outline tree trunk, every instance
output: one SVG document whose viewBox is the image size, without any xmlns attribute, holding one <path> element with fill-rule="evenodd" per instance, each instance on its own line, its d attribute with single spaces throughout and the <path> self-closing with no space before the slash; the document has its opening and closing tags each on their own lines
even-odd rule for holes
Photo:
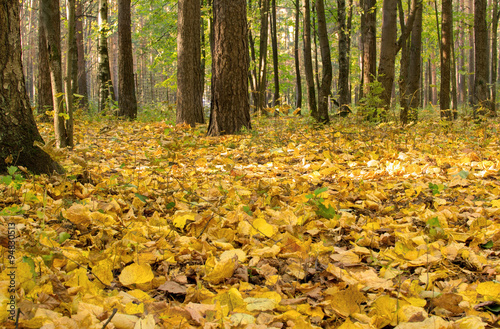
<svg viewBox="0 0 500 329">
<path fill-rule="evenodd" d="M 487 42 L 488 44 L 488 36 L 486 20 L 486 0 L 474 0 L 474 21 L 475 67 L 474 92 L 474 117 L 477 118 L 486 114 L 488 109 L 490 108 L 489 103 L 488 69 L 489 62 L 488 57 Z"/>
<path fill-rule="evenodd" d="M 349 105 L 351 101 L 349 83 L 349 75 L 350 63 L 349 59 L 350 55 L 350 27 L 347 26 L 346 21 L 346 4 L 345 0 L 337 0 L 338 8 L 338 16 L 339 32 L 338 45 L 339 59 L 338 57 L 339 69 L 338 89 L 339 97 L 339 114 L 342 118 L 346 116 L 351 112 Z M 351 16 L 349 15 L 349 20 Z"/>
<path fill-rule="evenodd" d="M 49 60 L 49 56 L 45 29 L 42 20 L 42 11 L 39 9 L 39 19 L 38 50 L 39 48 L 38 57 L 38 92 L 37 105 L 38 113 L 43 113 L 42 120 L 48 123 L 52 118 L 45 112 L 53 110 L 53 99 L 51 82 Z M 40 8 L 42 7 L 40 0 Z"/>
<path fill-rule="evenodd" d="M 474 86 L 475 76 L 474 78 L 475 72 L 475 59 L 474 36 L 474 28 L 470 26 L 469 29 L 469 72 L 468 71 L 469 79 L 469 97 L 468 99 L 470 106 L 474 106 Z M 468 14 L 473 16 L 474 12 L 474 0 L 469 0 L 468 5 Z"/>
<path fill-rule="evenodd" d="M 329 123 L 328 104 L 328 98 L 330 91 L 332 80 L 332 69 L 331 56 L 329 44 L 325 13 L 324 4 L 323 0 L 316 0 L 316 9 L 318 20 L 318 34 L 321 50 L 322 66 L 323 64 L 322 73 L 322 78 L 318 93 L 318 107 L 317 116 L 315 117 L 316 121 L 323 123 Z"/>
<path fill-rule="evenodd" d="M 372 119 L 386 121 L 387 119 L 387 114 L 390 109 L 395 72 L 395 61 L 397 50 L 397 0 L 383 0 L 383 15 L 382 34 L 379 66 L 378 75 L 378 80 L 383 88 L 381 96 L 382 104 L 383 109 L 375 109 L 376 113 L 367 113 L 371 120 Z"/>
<path fill-rule="evenodd" d="M 260 34 L 259 55 L 259 59 L 258 72 L 259 76 L 258 85 L 258 105 L 257 107 L 258 111 L 262 111 L 267 106 L 266 101 L 267 73 L 267 46 L 268 42 L 269 2 L 271 0 L 262 0 L 261 13 L 261 25 Z"/>
<path fill-rule="evenodd" d="M 409 64 L 408 77 L 406 89 L 406 93 L 408 97 L 408 121 L 418 121 L 418 109 L 421 103 L 421 53 L 422 43 L 421 39 L 422 31 L 422 6 L 418 5 L 416 8 L 415 17 L 413 24 L 409 50 Z"/>
<path fill-rule="evenodd" d="M 376 73 L 376 0 L 362 0 L 363 6 L 363 13 L 361 19 L 362 52 L 363 53 L 362 64 L 362 83 L 361 96 L 368 96 L 370 91 L 370 84 L 374 81 Z"/>
<path fill-rule="evenodd" d="M 316 100 L 314 80 L 314 76 L 312 64 L 311 36 L 310 0 L 303 0 L 304 12 L 304 22 L 303 26 L 304 34 L 303 40 L 304 48 L 304 63 L 305 73 L 307 88 L 308 102 L 310 114 L 315 118 L 317 110 L 316 104 Z"/>
<path fill-rule="evenodd" d="M 137 116 L 137 104 L 135 92 L 134 67 L 132 51 L 131 30 L 131 0 L 118 0 L 118 65 L 119 95 L 118 99 L 119 111 L 119 115 L 126 117 L 129 119 L 135 119 Z M 199 80 L 195 80 L 195 85 L 199 87 Z M 200 66 L 198 65 L 194 70 L 199 70 Z M 198 25 L 198 34 L 199 32 L 199 23 Z"/>
<path fill-rule="evenodd" d="M 246 4 L 246 0 L 214 0 L 213 6 L 214 10 L 214 46 L 212 56 L 212 83 L 213 87 L 212 102 L 212 108 L 207 135 L 214 136 L 236 133 L 243 128 L 251 129 L 248 87 L 249 54 L 248 50 Z"/>
<path fill-rule="evenodd" d="M 115 100 L 113 86 L 111 78 L 108 50 L 107 39 L 107 33 L 109 32 L 108 19 L 108 5 L 107 0 L 99 0 L 99 8 L 98 23 L 99 29 L 98 52 L 98 74 L 97 72 L 99 87 L 99 111 L 103 111 L 110 108 L 110 100 Z"/>
<path fill-rule="evenodd" d="M 497 43 L 498 31 L 498 26 L 500 15 L 499 16 L 498 0 L 494 0 L 494 3 L 492 19 L 492 43 L 491 47 L 492 51 L 491 68 L 491 77 L 492 91 L 490 109 L 490 113 L 492 116 L 496 116 L 496 93 L 497 85 L 498 55 Z"/>
<path fill-rule="evenodd" d="M 22 67 L 19 10 L 19 2 L 12 0 L 3 0 L 0 9 L 0 63 L 0 125 L 2 129 L 0 136 L 0 172 L 6 172 L 9 165 L 22 166 L 36 174 L 57 172 L 62 173 L 63 169 L 38 147 L 33 145 L 35 141 L 43 143 L 30 108 Z M 9 164 L 8 158 L 13 159 Z"/>
<path fill-rule="evenodd" d="M 191 0 L 179 0 L 178 5 L 178 22 L 177 47 L 178 59 L 177 63 L 178 67 L 177 72 L 177 124 L 186 123 L 193 127 L 198 123 L 204 123 L 204 119 L 202 101 L 203 93 L 200 82 L 203 76 L 201 70 L 201 59 L 200 35 L 201 17 L 200 2 Z"/>
<path fill-rule="evenodd" d="M 56 147 L 63 148 L 67 146 L 67 136 L 65 123 L 63 102 L 64 98 L 62 76 L 61 53 L 60 19 L 59 6 L 59 1 L 47 0 L 41 0 L 42 21 L 45 29 L 47 44 L 49 55 L 49 62 L 54 108 L 54 127 L 56 143 Z"/>
<path fill-rule="evenodd" d="M 295 17 L 294 40 L 294 59 L 295 63 L 296 83 L 296 108 L 302 108 L 302 85 L 300 69 L 299 46 L 299 42 L 300 20 L 300 0 L 295 0 Z M 301 114 L 300 110 L 297 114 Z"/>
<path fill-rule="evenodd" d="M 86 64 L 84 43 L 83 34 L 83 19 L 82 0 L 77 0 L 76 9 L 76 18 L 75 27 L 77 50 L 77 77 L 78 85 L 77 94 L 84 96 L 79 99 L 79 106 L 83 108 L 88 109 L 88 100 L 87 77 Z"/>
<path fill-rule="evenodd" d="M 451 65 L 452 21 L 452 0 L 443 0 L 442 5 L 442 26 L 441 49 L 441 77 L 440 100 L 440 104 L 441 118 L 447 120 L 452 120 L 453 116 L 450 107 L 450 84 L 451 70 L 450 72 Z"/>
<path fill-rule="evenodd" d="M 278 106 L 280 103 L 280 95 L 279 72 L 278 50 L 277 35 L 277 28 L 276 5 L 276 0 L 272 0 L 271 30 L 272 32 L 271 37 L 272 41 L 273 61 L 274 85 L 273 106 Z"/>
<path fill-rule="evenodd" d="M 73 127 L 74 123 L 73 112 L 73 64 L 73 59 L 77 57 L 77 52 L 75 40 L 75 0 L 67 0 L 67 21 L 68 27 L 67 46 L 66 69 L 66 107 L 68 118 L 66 121 L 66 146 L 72 147 L 74 146 L 73 137 Z"/>
<path fill-rule="evenodd" d="M 258 104 L 259 100 L 258 93 L 258 85 L 259 87 L 257 68 L 258 64 L 256 59 L 255 46 L 254 38 L 251 32 L 252 30 L 251 25 L 249 29 L 248 28 L 250 58 L 251 68 L 249 72 L 249 79 L 251 94 L 251 98 L 253 110 L 254 111 L 259 108 Z M 248 0 L 248 8 L 251 12 L 253 7 L 252 4 L 253 4 L 252 0 Z"/>
</svg>

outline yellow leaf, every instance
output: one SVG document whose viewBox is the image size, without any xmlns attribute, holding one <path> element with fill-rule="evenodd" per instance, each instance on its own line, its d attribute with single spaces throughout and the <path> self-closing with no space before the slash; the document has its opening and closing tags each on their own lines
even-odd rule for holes
<svg viewBox="0 0 500 329">
<path fill-rule="evenodd" d="M 235 313 L 230 316 L 231 325 L 236 327 L 237 326 L 247 325 L 255 323 L 256 320 L 255 317 L 249 314 L 241 313 Z"/>
<path fill-rule="evenodd" d="M 126 304 L 124 310 L 126 314 L 143 314 L 144 312 L 144 305 L 143 303 L 139 303 L 139 304 L 132 302 L 130 302 Z"/>
<path fill-rule="evenodd" d="M 189 214 L 176 215 L 173 220 L 173 222 L 174 226 L 175 226 L 182 229 L 186 224 L 187 221 L 194 221 L 195 218 L 195 214 L 193 213 L 187 213 Z"/>
<path fill-rule="evenodd" d="M 477 292 L 478 293 L 484 296 L 486 300 L 491 300 L 500 301 L 500 283 L 493 282 L 491 281 L 486 281 L 488 282 L 483 282 L 479 284 L 476 290 Z"/>
<path fill-rule="evenodd" d="M 235 257 L 236 256 L 237 257 L 239 262 L 242 263 L 246 261 L 246 252 L 241 249 L 230 249 L 232 250 L 227 250 L 223 252 L 220 256 L 220 260 L 222 261 L 227 259 L 231 259 Z"/>
<path fill-rule="evenodd" d="M 494 200 L 491 202 L 492 206 L 492 207 L 499 208 L 500 208 L 500 199 L 496 199 L 498 200 Z"/>
<path fill-rule="evenodd" d="M 213 268 L 203 279 L 213 284 L 217 284 L 226 279 L 230 278 L 233 274 L 238 265 L 237 261 L 235 262 L 232 258 L 228 258 L 219 262 L 217 262 Z"/>
<path fill-rule="evenodd" d="M 267 222 L 264 218 L 260 217 L 253 221 L 253 227 L 255 230 L 254 234 L 258 232 L 268 237 L 271 237 L 276 233 L 277 229 L 276 227 L 272 225 L 267 223 Z"/>
<path fill-rule="evenodd" d="M 272 310 L 276 307 L 277 303 L 274 299 L 262 298 L 258 298 L 248 297 L 250 298 L 245 298 L 244 300 L 247 304 L 247 310 L 251 312 L 254 311 L 267 311 Z"/>
<path fill-rule="evenodd" d="M 123 269 L 119 277 L 119 281 L 125 286 L 136 284 L 140 284 L 147 283 L 153 280 L 154 275 L 149 264 L 146 263 L 142 264 L 133 263 Z"/>
<path fill-rule="evenodd" d="M 108 259 L 106 259 L 101 261 L 96 265 L 98 266 L 93 267 L 92 271 L 95 276 L 99 278 L 100 281 L 107 285 L 110 285 L 113 280 L 113 272 L 112 274 L 113 267 L 112 260 Z"/>
<path fill-rule="evenodd" d="M 65 210 L 62 211 L 63 216 L 76 225 L 87 226 L 91 223 L 90 210 L 84 206 L 80 204 L 74 203 L 69 209 Z"/>
</svg>

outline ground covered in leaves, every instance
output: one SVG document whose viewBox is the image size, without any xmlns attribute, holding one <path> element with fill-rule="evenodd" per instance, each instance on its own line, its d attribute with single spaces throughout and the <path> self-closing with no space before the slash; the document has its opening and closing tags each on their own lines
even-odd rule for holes
<svg viewBox="0 0 500 329">
<path fill-rule="evenodd" d="M 456 121 L 452 127 L 426 122 L 402 129 L 394 125 L 365 126 L 349 120 L 316 130 L 302 118 L 257 119 L 251 132 L 219 138 L 206 138 L 204 128 L 173 127 L 164 123 L 114 122 L 77 122 L 75 137 L 78 144 L 73 151 L 57 151 L 45 146 L 64 166 L 68 174 L 53 177 L 24 175 L 21 168 L 11 167 L 9 175 L 0 177 L 0 238 L 2 263 L 0 277 L 0 323 L 9 329 L 17 326 L 10 312 L 13 301 L 20 311 L 19 328 L 203 328 L 482 328 L 499 325 L 500 295 L 500 200 L 498 123 L 490 122 L 475 126 L 468 121 Z M 50 136 L 49 126 L 41 126 L 45 136 Z"/>
</svg>

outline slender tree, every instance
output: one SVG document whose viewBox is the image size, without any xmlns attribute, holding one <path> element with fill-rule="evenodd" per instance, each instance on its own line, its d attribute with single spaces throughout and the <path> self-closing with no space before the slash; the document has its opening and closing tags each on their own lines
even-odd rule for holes
<svg viewBox="0 0 500 329">
<path fill-rule="evenodd" d="M 74 92 L 73 73 L 73 66 L 74 62 L 73 59 L 77 57 L 77 53 L 75 35 L 75 0 L 67 0 L 66 9 L 67 7 L 67 22 L 68 26 L 66 66 L 66 94 L 65 92 L 66 100 L 66 110 L 69 118 L 66 121 L 66 145 L 70 147 L 74 147 L 73 138 L 73 128 L 74 124 L 73 111 L 73 96 Z"/>
<path fill-rule="evenodd" d="M 119 115 L 126 117 L 129 119 L 135 119 L 137 116 L 137 104 L 135 92 L 134 67 L 132 51 L 131 28 L 131 0 L 118 0 L 118 45 L 119 50 L 118 59 L 119 95 L 118 99 L 119 111 Z M 199 81 L 197 80 L 195 85 L 199 87 Z M 198 65 L 195 69 L 199 70 L 200 66 Z"/>
<path fill-rule="evenodd" d="M 303 0 L 304 14 L 303 32 L 304 58 L 304 65 L 308 100 L 309 110 L 312 116 L 315 117 L 317 111 L 315 89 L 314 80 L 314 76 L 312 64 L 311 36 L 311 19 L 310 0 Z"/>
<path fill-rule="evenodd" d="M 370 86 L 376 76 L 376 13 L 377 9 L 376 4 L 376 0 L 361 0 L 362 2 L 361 32 L 362 54 L 362 87 L 360 91 L 362 97 L 368 95 L 370 91 Z"/>
<path fill-rule="evenodd" d="M 19 2 L 14 0 L 0 0 L 0 7 L 0 125 L 1 129 L 0 136 L 0 172 L 6 172 L 8 165 L 20 165 L 37 174 L 42 173 L 63 172 L 62 168 L 55 162 L 40 147 L 34 146 L 34 142 L 44 143 L 38 131 L 30 106 L 25 84 L 25 79 L 22 68 L 19 11 Z"/>
<path fill-rule="evenodd" d="M 76 40 L 77 50 L 77 89 L 76 93 L 82 96 L 79 100 L 79 106 L 83 108 L 88 108 L 88 98 L 87 77 L 86 62 L 85 55 L 84 40 L 83 36 L 84 32 L 83 27 L 83 17 L 82 0 L 77 0 L 76 5 L 76 10 L 75 35 Z"/>
<path fill-rule="evenodd" d="M 37 108 L 39 113 L 43 113 L 42 120 L 48 123 L 52 118 L 45 113 L 53 109 L 53 99 L 50 73 L 49 58 L 45 28 L 42 22 L 42 11 L 39 9 L 39 17 L 38 50 L 39 48 L 38 57 L 38 89 Z M 39 2 L 41 8 L 41 0 Z"/>
<path fill-rule="evenodd" d="M 490 113 L 492 116 L 496 116 L 496 95 L 498 71 L 498 51 L 497 46 L 498 40 L 498 27 L 500 16 L 499 8 L 498 4 L 499 0 L 494 0 L 493 8 L 492 21 L 492 35 L 491 48 L 492 52 L 491 69 L 491 77 L 490 77 L 492 88 L 490 109 Z"/>
<path fill-rule="evenodd" d="M 258 76 L 258 102 L 257 109 L 260 111 L 266 107 L 266 98 L 267 76 L 267 50 L 268 38 L 269 8 L 270 0 L 261 0 L 260 17 L 261 24 L 260 35 L 259 53 Z"/>
<path fill-rule="evenodd" d="M 318 34 L 321 50 L 322 66 L 323 64 L 322 73 L 322 78 L 318 93 L 318 109 L 315 117 L 316 121 L 323 123 L 329 123 L 328 106 L 328 97 L 329 97 L 332 79 L 332 69 L 331 56 L 328 37 L 324 5 L 323 0 L 316 0 L 316 9 L 318 20 Z"/>
<path fill-rule="evenodd" d="M 294 38 L 294 60 L 295 64 L 296 86 L 296 108 L 302 108 L 302 85 L 300 69 L 299 47 L 300 15 L 300 0 L 295 0 L 295 15 Z M 297 114 L 301 114 L 300 110 Z"/>
<path fill-rule="evenodd" d="M 54 109 L 54 127 L 57 148 L 63 148 L 67 146 L 68 137 L 65 122 L 64 105 L 63 107 L 64 97 L 62 74 L 61 47 L 60 22 L 59 1 L 47 0 L 41 0 L 42 22 L 44 25 L 44 29 L 47 42 L 47 47 L 49 55 L 49 63 Z"/>
<path fill-rule="evenodd" d="M 236 133 L 243 128 L 251 129 L 248 87 L 249 54 L 248 50 L 246 4 L 246 0 L 214 0 L 213 4 L 214 20 L 214 47 L 212 51 L 212 81 L 213 89 L 210 119 L 207 135 L 213 136 Z"/>
<path fill-rule="evenodd" d="M 440 99 L 440 108 L 441 118 L 447 120 L 452 120 L 453 116 L 450 107 L 451 62 L 452 24 L 452 0 L 442 0 L 442 17 L 441 56 L 441 76 Z"/>
<path fill-rule="evenodd" d="M 199 81 L 204 78 L 201 69 L 201 40 L 200 36 L 201 16 L 200 2 L 191 0 L 180 0 L 178 3 L 178 24 L 177 47 L 178 59 L 177 63 L 178 67 L 177 72 L 177 124 L 186 123 L 194 127 L 198 123 L 204 123 L 204 119 L 202 101 L 203 94 L 202 85 Z"/>
<path fill-rule="evenodd" d="M 479 117 L 485 115 L 490 107 L 489 103 L 488 68 L 489 63 L 488 56 L 488 35 L 486 19 L 487 0 L 474 0 L 474 28 L 475 62 L 474 98 L 474 117 Z"/>
<path fill-rule="evenodd" d="M 350 55 L 350 35 L 351 33 L 349 23 L 352 14 L 349 14 L 349 19 L 346 20 L 346 0 L 337 0 L 338 12 L 338 27 L 339 31 L 338 46 L 338 53 L 339 75 L 338 82 L 339 104 L 340 106 L 339 111 L 339 115 L 343 117 L 347 116 L 351 111 L 349 107 L 351 100 L 349 82 L 349 71 L 350 63 L 349 59 Z M 352 12 L 352 6 L 350 3 L 349 8 L 350 12 Z"/>
<path fill-rule="evenodd" d="M 114 91 L 111 76 L 107 42 L 109 30 L 108 19 L 108 4 L 107 0 L 99 0 L 98 24 L 99 28 L 98 53 L 98 68 L 99 98 L 99 112 L 109 108 L 110 101 L 115 99 Z"/>
<path fill-rule="evenodd" d="M 273 106 L 279 105 L 280 91 L 279 68 L 278 52 L 277 31 L 277 19 L 276 0 L 272 0 L 271 9 L 271 39 L 272 43 L 273 63 L 274 87 L 273 102 Z"/>
<path fill-rule="evenodd" d="M 408 114 L 404 121 L 402 117 L 402 123 L 405 124 L 410 120 L 415 122 L 418 118 L 418 108 L 420 107 L 421 99 L 421 54 L 422 42 L 421 38 L 422 32 L 422 6 L 417 6 L 416 11 L 415 18 L 410 41 L 409 52 L 408 78 L 405 90 L 407 100 L 405 109 Z"/>
</svg>

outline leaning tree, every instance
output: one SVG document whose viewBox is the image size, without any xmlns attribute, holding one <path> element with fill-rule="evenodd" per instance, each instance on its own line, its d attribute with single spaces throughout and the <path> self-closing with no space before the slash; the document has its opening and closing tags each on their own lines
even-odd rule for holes
<svg viewBox="0 0 500 329">
<path fill-rule="evenodd" d="M 35 141 L 43 142 L 35 123 L 25 86 L 25 81 L 22 68 L 19 11 L 19 2 L 14 0 L 0 0 L 0 172 L 5 172 L 10 164 L 23 166 L 35 173 L 43 173 L 62 172 L 62 168 L 41 149 L 33 145 Z"/>
</svg>

